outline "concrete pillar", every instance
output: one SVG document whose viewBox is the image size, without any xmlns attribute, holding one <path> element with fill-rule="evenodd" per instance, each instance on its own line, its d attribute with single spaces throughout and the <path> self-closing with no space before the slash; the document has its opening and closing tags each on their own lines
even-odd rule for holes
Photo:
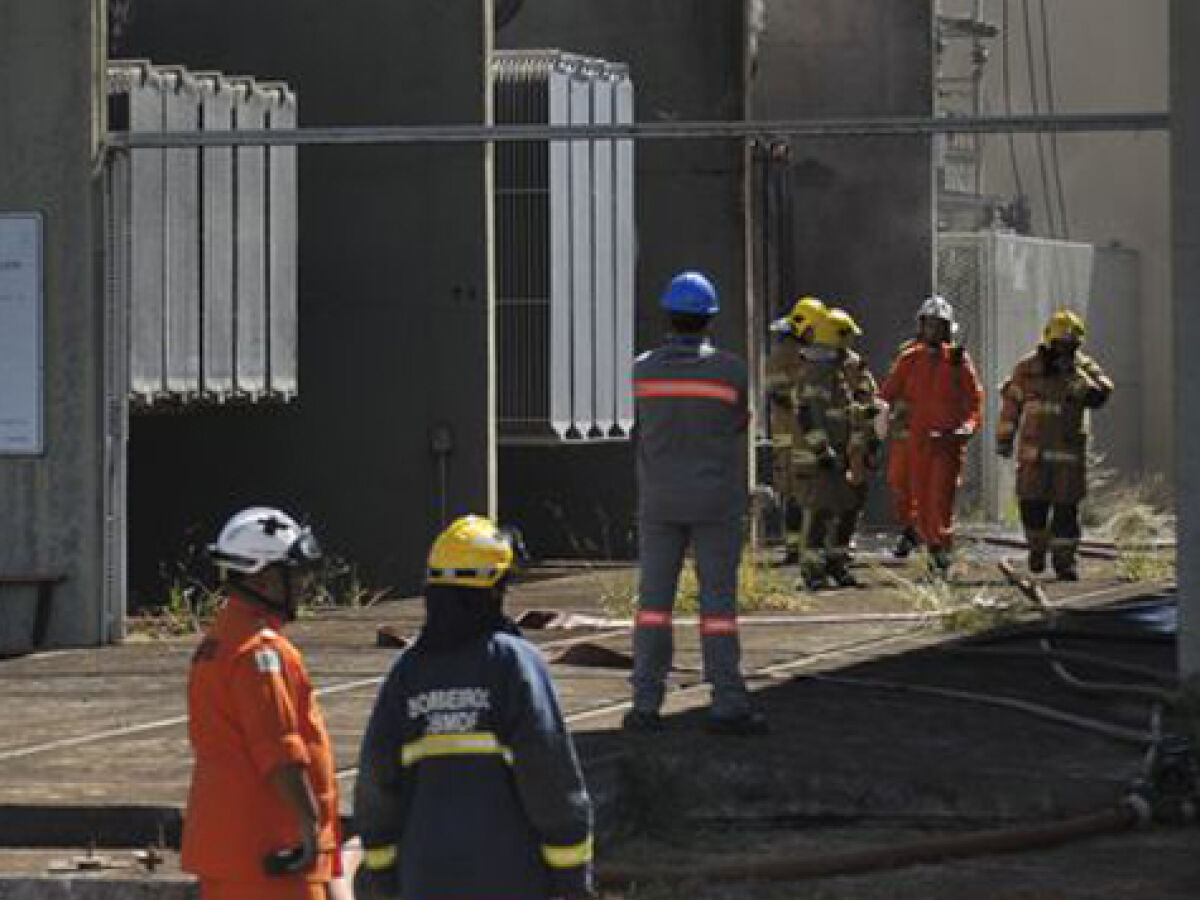
<svg viewBox="0 0 1200 900">
<path fill-rule="evenodd" d="M 0 212 L 39 213 L 42 220 L 41 405 L 43 448 L 37 455 L 0 455 L 0 575 L 59 572 L 68 579 L 58 588 L 48 636 L 53 644 L 95 644 L 107 638 L 110 625 L 103 612 L 104 325 L 101 262 L 101 141 L 104 129 L 104 1 L 100 0 L 0 0 Z M 32 615 L 31 590 L 0 587 L 0 640 L 27 635 Z"/>
<path fill-rule="evenodd" d="M 1193 0 L 1173 0 L 1171 27 L 1172 190 L 1175 364 L 1175 385 L 1178 534 L 1178 576 L 1180 604 L 1179 662 L 1181 677 L 1200 680 L 1200 467 L 1196 462 L 1196 450 L 1200 445 L 1200 359 L 1195 351 L 1200 345 L 1200 56 L 1194 52 L 1194 42 L 1200 35 L 1200 5 Z"/>
</svg>

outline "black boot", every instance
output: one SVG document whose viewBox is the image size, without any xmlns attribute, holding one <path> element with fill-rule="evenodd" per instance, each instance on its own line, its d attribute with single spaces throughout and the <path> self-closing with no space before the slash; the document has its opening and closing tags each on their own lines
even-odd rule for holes
<svg viewBox="0 0 1200 900">
<path fill-rule="evenodd" d="M 839 588 L 852 588 L 859 587 L 860 584 L 850 569 L 846 560 L 838 560 L 836 561 L 831 561 L 827 569 L 827 577 L 833 581 Z"/>
<path fill-rule="evenodd" d="M 627 731 L 634 732 L 657 732 L 663 730 L 664 724 L 660 714 L 656 712 L 630 709 L 622 719 L 622 728 Z"/>
<path fill-rule="evenodd" d="M 909 526 L 904 529 L 899 538 L 897 543 L 892 552 L 894 557 L 898 559 L 906 559 L 920 543 L 919 537 L 913 527 Z"/>
<path fill-rule="evenodd" d="M 1057 579 L 1061 581 L 1070 582 L 1075 582 L 1079 580 L 1078 570 L 1074 559 L 1061 560 L 1057 558 L 1054 561 L 1054 567 Z"/>
<path fill-rule="evenodd" d="M 929 556 L 931 573 L 934 577 L 943 579 L 948 577 L 952 562 L 951 554 L 945 549 L 938 547 L 932 547 L 929 551 Z"/>
</svg>

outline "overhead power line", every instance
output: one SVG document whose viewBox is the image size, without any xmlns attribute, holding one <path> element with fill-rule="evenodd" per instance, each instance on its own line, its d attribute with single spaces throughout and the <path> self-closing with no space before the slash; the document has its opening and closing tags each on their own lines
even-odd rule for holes
<svg viewBox="0 0 1200 900">
<path fill-rule="evenodd" d="M 1040 7 L 1047 107 L 1047 112 L 1053 116 L 1056 107 L 1051 48 L 1050 26 L 1046 0 L 1040 0 Z M 1059 208 L 1060 221 L 1062 225 L 1062 236 L 1067 239 L 1071 238 L 1067 205 L 1063 183 L 1058 137 L 1056 133 L 1051 132 L 1049 136 L 1050 141 L 1053 170 Z"/>
<path fill-rule="evenodd" d="M 1041 106 L 1038 94 L 1038 82 L 1032 30 L 1031 0 L 1022 0 L 1025 45 L 1028 65 L 1028 81 L 1032 113 L 1040 114 Z M 1049 236 L 1054 237 L 1060 236 L 1056 222 L 1054 196 L 1051 191 L 1045 145 L 1040 133 L 1035 136 L 1036 147 L 1043 190 L 1043 204 L 1048 226 Z"/>
<path fill-rule="evenodd" d="M 1010 11 L 1010 0 L 1002 0 L 1002 38 L 1003 44 L 1002 77 L 1005 113 L 1009 116 L 1013 115 L 1013 102 L 1012 98 L 1010 48 L 1011 42 Z M 1017 195 L 1021 197 L 1025 194 L 1016 146 L 1016 135 L 1015 131 L 1008 131 L 1008 143 L 1015 187 Z"/>
</svg>

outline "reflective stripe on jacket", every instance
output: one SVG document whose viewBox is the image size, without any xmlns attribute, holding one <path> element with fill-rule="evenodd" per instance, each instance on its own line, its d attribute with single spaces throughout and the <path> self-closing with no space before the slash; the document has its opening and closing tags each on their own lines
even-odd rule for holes
<svg viewBox="0 0 1200 900">
<path fill-rule="evenodd" d="M 640 355 L 634 365 L 634 388 L 636 407 L 636 449 L 640 515 L 654 520 L 684 522 L 721 520 L 740 515 L 745 509 L 747 497 L 746 427 L 748 422 L 747 369 L 741 358 L 715 348 L 707 340 L 679 335 L 656 349 Z"/>
<path fill-rule="evenodd" d="M 591 806 L 569 733 L 565 727 L 548 671 L 536 649 L 519 637 L 497 633 L 444 652 L 422 650 L 419 644 L 401 655 L 380 690 L 363 740 L 353 814 L 365 848 L 380 858 L 394 848 L 404 900 L 490 900 L 497 897 L 534 900 L 585 893 L 590 888 L 592 863 Z"/>
</svg>

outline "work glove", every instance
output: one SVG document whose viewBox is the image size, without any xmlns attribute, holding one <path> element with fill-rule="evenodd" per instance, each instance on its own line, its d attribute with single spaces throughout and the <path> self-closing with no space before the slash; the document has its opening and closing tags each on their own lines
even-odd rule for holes
<svg viewBox="0 0 1200 900">
<path fill-rule="evenodd" d="M 400 887 L 398 867 L 394 865 L 379 869 L 371 869 L 364 864 L 359 866 L 355 874 L 353 886 L 355 900 L 398 900 L 400 893 Z"/>
<path fill-rule="evenodd" d="M 274 876 L 289 876 L 302 874 L 308 872 L 313 866 L 316 860 L 315 841 L 306 841 L 294 847 L 275 851 L 266 856 L 263 862 L 263 868 L 267 875 Z"/>
</svg>

